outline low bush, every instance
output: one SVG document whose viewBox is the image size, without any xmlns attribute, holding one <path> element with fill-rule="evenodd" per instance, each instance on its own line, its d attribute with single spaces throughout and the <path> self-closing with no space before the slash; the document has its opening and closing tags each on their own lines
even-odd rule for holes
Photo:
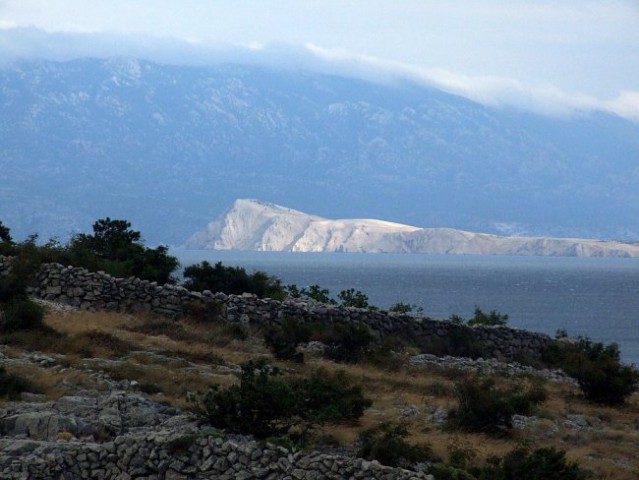
<svg viewBox="0 0 639 480">
<path fill-rule="evenodd" d="M 299 345 L 313 340 L 325 344 L 324 356 L 332 360 L 342 363 L 356 363 L 364 357 L 368 348 L 376 338 L 369 328 L 361 324 L 325 323 L 313 322 L 309 323 L 293 318 L 287 318 L 281 324 L 268 327 L 264 334 L 265 342 L 276 357 L 283 360 L 303 361 L 303 355 L 296 350 Z"/>
<path fill-rule="evenodd" d="M 398 371 L 408 363 L 408 358 L 412 352 L 418 352 L 410 341 L 398 336 L 386 336 L 376 342 L 370 347 L 366 349 L 363 360 L 378 368 L 391 371 Z"/>
<path fill-rule="evenodd" d="M 457 407 L 449 412 L 447 423 L 448 427 L 454 429 L 492 434 L 503 434 L 512 428 L 512 418 L 513 414 L 530 415 L 536 406 L 545 401 L 547 395 L 545 390 L 540 384 L 532 383 L 516 385 L 507 389 L 498 389 L 493 379 L 469 376 L 455 384 L 455 392 L 458 403 Z"/>
<path fill-rule="evenodd" d="M 552 447 L 538 448 L 532 452 L 523 448 L 519 448 L 512 451 L 504 458 L 501 464 L 502 478 L 505 480 L 584 480 L 588 477 L 587 473 L 575 463 L 566 461 L 565 452 Z M 495 477 L 484 476 L 481 480 Z"/>
<path fill-rule="evenodd" d="M 618 346 L 614 343 L 607 345 L 582 337 L 575 342 L 556 342 L 545 352 L 543 358 L 545 362 L 564 371 L 569 375 L 576 379 L 586 399 L 592 402 L 607 405 L 616 405 L 623 404 L 631 394 L 637 390 L 639 379 L 639 372 L 635 367 L 621 364 Z"/>
<path fill-rule="evenodd" d="M 481 308 L 475 306 L 473 317 L 467 320 L 460 316 L 461 315 L 454 314 L 449 317 L 449 321 L 454 324 L 461 325 L 465 324 L 469 326 L 505 326 L 509 320 L 509 316 L 506 314 L 502 314 L 494 310 L 490 311 L 489 313 L 485 313 Z"/>
<path fill-rule="evenodd" d="M 313 329 L 310 325 L 293 318 L 286 318 L 282 323 L 276 326 L 271 326 L 266 329 L 264 333 L 264 341 L 277 359 L 284 360 L 289 360 L 302 363 L 304 359 L 302 353 L 296 349 L 301 344 L 309 342 L 310 338 L 313 333 Z"/>
<path fill-rule="evenodd" d="M 403 302 L 399 302 L 394 304 L 390 307 L 388 311 L 390 312 L 402 314 L 413 314 L 418 316 L 422 316 L 424 312 L 423 308 L 414 304 L 408 304 Z"/>
<path fill-rule="evenodd" d="M 43 321 L 44 315 L 44 310 L 41 306 L 26 298 L 13 299 L 7 303 L 0 306 L 0 333 L 8 333 L 17 331 L 38 329 L 44 327 Z"/>
<path fill-rule="evenodd" d="M 259 438 L 287 434 L 296 426 L 306 435 L 315 425 L 356 421 L 372 403 L 362 395 L 361 388 L 348 385 L 344 377 L 317 374 L 305 379 L 286 380 L 278 378 L 280 374 L 279 370 L 262 360 L 243 363 L 240 384 L 224 389 L 214 386 L 203 399 L 203 406 L 212 426 L 236 433 L 252 434 Z"/>
<path fill-rule="evenodd" d="M 429 466 L 428 473 L 432 474 L 437 480 L 585 480 L 590 477 L 587 471 L 580 468 L 576 463 L 567 461 L 564 451 L 551 447 L 538 448 L 532 451 L 526 448 L 519 447 L 506 454 L 503 458 L 495 457 L 489 458 L 485 464 L 480 466 L 471 464 L 470 459 L 466 458 L 461 462 L 455 460 L 452 456 L 448 464 L 433 464 Z"/>
<path fill-rule="evenodd" d="M 326 344 L 325 356 L 332 360 L 342 363 L 355 363 L 362 359 L 367 348 L 374 341 L 375 337 L 369 328 L 360 324 L 333 324 L 329 330 L 319 340 Z"/>
<path fill-rule="evenodd" d="M 348 288 L 350 289 L 343 290 L 337 295 L 340 301 L 340 305 L 348 308 L 375 309 L 369 305 L 369 300 L 367 295 L 360 291 L 352 288 Z"/>
<path fill-rule="evenodd" d="M 207 290 L 229 294 L 252 293 L 261 298 L 271 298 L 282 301 L 286 296 L 286 292 L 279 279 L 260 271 L 249 274 L 242 267 L 228 267 L 219 262 L 212 266 L 209 262 L 204 261 L 199 264 L 189 266 L 184 269 L 183 276 L 187 279 L 184 283 L 185 287 L 191 290 L 202 291 Z"/>
<path fill-rule="evenodd" d="M 358 449 L 357 456 L 370 460 L 376 460 L 384 465 L 396 467 L 409 468 L 417 463 L 429 461 L 433 459 L 433 453 L 431 447 L 426 444 L 410 444 L 405 440 L 409 433 L 405 425 L 384 422 L 372 428 L 365 430 L 358 435 Z"/>
<path fill-rule="evenodd" d="M 0 398 L 6 398 L 10 400 L 15 400 L 19 399 L 21 393 L 27 391 L 34 391 L 32 384 L 27 380 L 14 374 L 7 373 L 4 367 L 0 365 Z"/>
<path fill-rule="evenodd" d="M 215 300 L 203 304 L 200 302 L 190 302 L 185 305 L 184 310 L 185 314 L 192 320 L 202 323 L 213 323 L 222 321 L 225 313 L 225 306 L 223 302 Z"/>
<path fill-rule="evenodd" d="M 483 348 L 481 343 L 474 335 L 472 330 L 464 325 L 458 324 L 449 328 L 447 335 L 442 337 L 438 336 L 432 336 L 428 339 L 422 342 L 422 349 L 424 353 L 430 353 L 439 356 L 445 356 L 447 355 L 459 357 L 466 357 L 475 359 L 483 356 Z"/>
</svg>

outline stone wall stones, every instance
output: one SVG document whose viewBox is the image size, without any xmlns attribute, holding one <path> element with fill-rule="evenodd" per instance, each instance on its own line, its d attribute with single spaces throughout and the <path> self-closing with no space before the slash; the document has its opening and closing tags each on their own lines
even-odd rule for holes
<svg viewBox="0 0 639 480">
<path fill-rule="evenodd" d="M 257 442 L 249 436 L 229 435 L 201 424 L 197 418 L 160 405 L 134 393 L 123 391 L 112 391 L 101 397 L 74 395 L 51 402 L 13 403 L 0 410 L 0 479 L 13 480 L 87 480 L 120 480 L 143 479 L 148 480 L 263 479 L 267 480 L 342 479 L 382 480 L 389 479 L 406 480 L 433 479 L 424 473 L 393 468 L 353 457 L 316 452 L 293 452 L 279 446 Z"/>
<path fill-rule="evenodd" d="M 55 264 L 45 264 L 40 269 L 31 293 L 42 299 L 71 305 L 84 309 L 106 309 L 120 311 L 147 311 L 178 318 L 192 312 L 213 312 L 225 321 L 261 325 L 277 323 L 286 318 L 295 318 L 301 321 L 314 322 L 358 323 L 366 325 L 381 336 L 395 335 L 412 340 L 423 352 L 441 355 L 469 356 L 494 358 L 504 361 L 518 361 L 529 364 L 538 364 L 543 350 L 554 341 L 551 337 L 538 333 L 503 327 L 470 327 L 449 322 L 392 313 L 334 306 L 296 299 L 288 299 L 283 302 L 270 299 L 260 299 L 251 294 L 227 295 L 220 293 L 190 291 L 180 286 L 170 285 L 159 286 L 155 283 L 133 278 L 116 278 L 102 272 L 90 272 L 85 269 Z M 0 271 L 7 262 L 0 257 Z"/>
</svg>

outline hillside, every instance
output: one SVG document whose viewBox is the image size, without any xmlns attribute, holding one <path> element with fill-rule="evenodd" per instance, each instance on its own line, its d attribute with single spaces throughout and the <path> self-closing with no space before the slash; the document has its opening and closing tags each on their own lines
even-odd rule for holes
<svg viewBox="0 0 639 480">
<path fill-rule="evenodd" d="M 639 249 L 636 245 L 583 239 L 508 237 L 476 233 L 445 228 L 424 228 L 370 219 L 351 219 L 331 220 L 307 214 L 284 207 L 255 200 L 240 199 L 236 201 L 221 217 L 190 238 L 185 246 L 195 249 L 310 252 L 415 253 L 446 254 L 509 255 L 627 257 L 639 257 Z"/>
<path fill-rule="evenodd" d="M 532 373 L 520 372 L 515 365 L 465 360 L 402 356 L 380 363 L 336 364 L 312 349 L 305 352 L 306 364 L 276 361 L 265 347 L 259 329 L 190 320 L 171 320 L 162 317 L 83 311 L 47 303 L 46 332 L 11 332 L 11 342 L 0 349 L 5 367 L 12 374 L 31 379 L 30 393 L 24 393 L 21 401 L 1 402 L 0 475 L 7 479 L 20 478 L 22 469 L 30 469 L 30 479 L 47 478 L 44 465 L 59 460 L 70 478 L 88 478 L 90 465 L 107 465 L 98 478 L 115 478 L 123 471 L 152 474 L 159 469 L 168 475 L 190 475 L 187 466 L 198 466 L 198 478 L 216 478 L 234 468 L 242 470 L 241 456 L 259 449 L 265 460 L 257 454 L 246 463 L 278 476 L 297 468 L 341 468 L 353 463 L 344 456 L 353 455 L 357 434 L 384 421 L 403 423 L 410 431 L 410 441 L 430 443 L 436 462 L 448 462 L 457 451 L 471 464 L 482 466 L 490 455 L 502 456 L 519 444 L 567 449 L 569 459 L 596 473 L 594 478 L 636 479 L 635 426 L 639 413 L 636 393 L 625 408 L 601 407 L 584 402 L 571 382 L 534 372 L 549 391 L 549 398 L 534 415 L 518 417 L 512 437 L 496 438 L 482 434 L 446 431 L 443 426 L 447 413 L 455 404 L 455 381 L 470 371 L 482 371 L 485 376 L 498 376 L 501 385 L 521 385 L 524 374 L 528 379 Z M 289 450 L 210 429 L 188 411 L 193 408 L 192 398 L 212 385 L 228 386 L 236 383 L 240 363 L 258 357 L 271 359 L 291 377 L 310 375 L 318 371 L 325 375 L 341 372 L 342 378 L 363 386 L 365 394 L 375 401 L 358 424 L 321 427 L 311 448 Z M 375 479 L 378 465 L 355 463 Z M 15 460 L 30 459 L 14 467 Z M 112 457 L 108 457 L 100 451 L 112 451 Z M 401 478 L 417 478 L 415 473 Z"/>
<path fill-rule="evenodd" d="M 16 239 L 36 232 L 44 239 L 87 230 L 94 218 L 124 218 L 141 227 L 150 243 L 179 244 L 237 198 L 257 198 L 310 211 L 327 218 L 384 218 L 410 225 L 443 227 L 500 234 L 637 240 L 639 233 L 635 221 L 639 214 L 639 179 L 636 161 L 639 156 L 639 126 L 611 115 L 597 114 L 555 118 L 484 106 L 460 97 L 407 82 L 381 84 L 332 75 L 229 64 L 206 67 L 163 65 L 136 59 L 84 59 L 66 62 L 18 62 L 0 68 L 0 219 L 13 227 Z"/>
</svg>

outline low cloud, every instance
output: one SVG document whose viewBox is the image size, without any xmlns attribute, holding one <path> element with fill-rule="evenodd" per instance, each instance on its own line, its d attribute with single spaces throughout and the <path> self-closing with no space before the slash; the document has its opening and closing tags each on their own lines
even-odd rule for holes
<svg viewBox="0 0 639 480">
<path fill-rule="evenodd" d="M 595 111 L 610 113 L 639 123 L 639 91 L 623 91 L 614 99 L 600 99 L 590 95 L 566 92 L 551 84 L 529 84 L 518 80 L 493 76 L 471 76 L 436 68 L 432 68 L 386 60 L 342 50 L 326 49 L 313 44 L 298 46 L 252 43 L 240 45 L 228 45 L 212 44 L 200 38 L 174 38 L 106 33 L 52 33 L 33 28 L 17 27 L 9 22 L 0 22 L 0 66 L 19 60 L 43 59 L 61 61 L 84 57 L 123 57 L 142 58 L 161 63 L 192 65 L 208 65 L 225 62 L 271 66 L 281 68 L 351 76 L 382 83 L 410 82 L 462 96 L 488 106 L 512 108 L 553 116 L 567 116 Z"/>
<path fill-rule="evenodd" d="M 600 111 L 614 114 L 633 121 L 639 121 L 639 91 L 622 91 L 615 99 L 603 100 L 590 95 L 566 92 L 550 84 L 529 84 L 513 79 L 491 76 L 470 76 L 439 69 L 411 65 L 360 55 L 345 51 L 329 50 L 310 44 L 306 46 L 311 53 L 333 64 L 333 68 L 344 73 L 364 77 L 371 80 L 388 82 L 402 80 L 411 80 L 417 83 L 446 91 L 489 106 L 515 108 L 551 116 L 566 116 L 593 111 Z"/>
</svg>

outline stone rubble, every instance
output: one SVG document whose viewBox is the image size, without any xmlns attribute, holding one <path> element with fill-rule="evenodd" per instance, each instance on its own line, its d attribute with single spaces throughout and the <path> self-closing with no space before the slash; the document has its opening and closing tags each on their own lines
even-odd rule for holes
<svg viewBox="0 0 639 480">
<path fill-rule="evenodd" d="M 551 381 L 568 383 L 576 385 L 576 381 L 560 370 L 537 369 L 514 362 L 501 362 L 495 359 L 486 359 L 482 358 L 474 359 L 462 357 L 456 357 L 448 356 L 440 357 L 430 354 L 421 354 L 410 357 L 409 361 L 410 367 L 417 368 L 433 367 L 459 370 L 464 371 L 487 375 L 492 375 L 496 374 L 508 376 L 531 375 L 543 378 Z"/>
</svg>

